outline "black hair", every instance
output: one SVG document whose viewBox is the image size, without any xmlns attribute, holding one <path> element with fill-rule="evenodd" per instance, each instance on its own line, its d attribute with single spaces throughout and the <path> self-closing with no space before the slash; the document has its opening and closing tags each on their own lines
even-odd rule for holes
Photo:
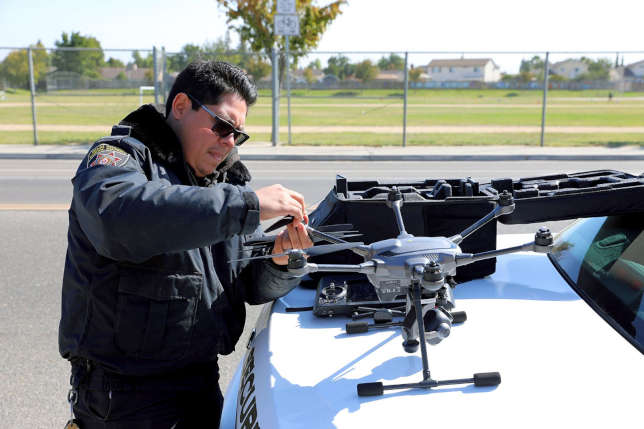
<svg viewBox="0 0 644 429">
<path fill-rule="evenodd" d="M 248 107 L 255 103 L 257 96 L 256 86 L 249 76 L 241 68 L 225 62 L 217 61 L 206 61 L 200 60 L 191 63 L 179 73 L 170 91 L 166 104 L 166 118 L 170 115 L 173 101 L 177 94 L 182 92 L 190 94 L 204 104 L 219 104 L 222 95 L 229 94 L 235 94 L 244 99 Z M 199 105 L 191 100 L 192 108 L 198 111 Z"/>
</svg>

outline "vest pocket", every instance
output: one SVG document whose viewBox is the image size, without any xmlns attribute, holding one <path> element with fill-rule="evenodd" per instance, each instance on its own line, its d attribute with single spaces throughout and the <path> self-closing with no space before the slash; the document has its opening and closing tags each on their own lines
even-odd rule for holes
<svg viewBox="0 0 644 429">
<path fill-rule="evenodd" d="M 203 278 L 201 274 L 188 274 L 166 273 L 149 270 L 126 270 L 120 273 L 116 314 L 115 338 L 116 346 L 127 355 L 145 359 L 165 360 L 181 358 L 189 349 L 195 320 L 197 305 L 203 285 Z"/>
</svg>

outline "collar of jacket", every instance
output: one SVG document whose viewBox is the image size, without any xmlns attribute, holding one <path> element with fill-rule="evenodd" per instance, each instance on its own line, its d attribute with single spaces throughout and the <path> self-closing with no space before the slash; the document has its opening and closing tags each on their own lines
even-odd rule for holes
<svg viewBox="0 0 644 429">
<path fill-rule="evenodd" d="M 140 141 L 148 147 L 153 157 L 172 166 L 176 172 L 184 176 L 188 183 L 192 183 L 202 186 L 208 186 L 217 182 L 225 182 L 238 185 L 243 185 L 251 180 L 250 172 L 241 161 L 236 146 L 232 149 L 228 156 L 219 164 L 213 173 L 203 178 L 198 178 L 191 167 L 184 160 L 181 145 L 175 133 L 166 122 L 165 118 L 151 103 L 142 106 L 125 117 L 119 124 L 131 127 L 130 136 Z"/>
</svg>

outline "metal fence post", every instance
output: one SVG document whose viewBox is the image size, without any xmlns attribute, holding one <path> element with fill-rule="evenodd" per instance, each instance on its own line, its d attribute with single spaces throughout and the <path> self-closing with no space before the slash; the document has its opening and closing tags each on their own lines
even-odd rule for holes
<svg viewBox="0 0 644 429">
<path fill-rule="evenodd" d="M 289 47 L 290 49 L 289 42 L 289 36 L 288 33 L 285 37 L 286 41 L 286 74 L 287 94 L 288 128 L 288 144 L 290 145 L 292 144 L 291 123 L 291 101 L 290 84 L 290 80 Z"/>
<path fill-rule="evenodd" d="M 542 110 L 541 132 L 540 141 L 540 146 L 543 147 L 544 145 L 545 121 L 546 117 L 546 111 L 547 97 L 548 85 L 549 63 L 549 52 L 546 52 L 545 62 L 544 69 L 543 91 Z"/>
<path fill-rule="evenodd" d="M 34 145 L 38 145 L 37 126 L 36 114 L 35 101 L 35 90 L 34 73 L 33 66 L 32 49 L 30 46 L 28 49 L 28 63 L 30 83 L 31 100 L 32 114 L 33 130 L 34 140 Z"/>
<path fill-rule="evenodd" d="M 272 137 L 271 135 L 272 146 L 277 146 L 279 139 L 279 75 L 279 66 L 277 50 L 273 47 L 271 51 L 272 71 Z"/>
<path fill-rule="evenodd" d="M 161 51 L 161 65 L 162 63 L 161 72 L 161 89 L 162 101 L 165 106 L 167 94 L 166 93 L 166 81 L 165 83 L 166 77 L 167 68 L 166 59 L 166 53 L 165 48 L 166 47 L 162 46 Z"/>
<path fill-rule="evenodd" d="M 155 45 L 153 48 L 153 74 L 154 98 L 155 108 L 159 103 L 159 95 L 158 72 L 157 49 Z"/>
<path fill-rule="evenodd" d="M 407 113 L 408 91 L 408 52 L 405 52 L 404 73 L 404 95 L 403 118 L 403 137 L 402 146 L 406 148 L 407 136 L 406 130 L 407 122 Z"/>
</svg>

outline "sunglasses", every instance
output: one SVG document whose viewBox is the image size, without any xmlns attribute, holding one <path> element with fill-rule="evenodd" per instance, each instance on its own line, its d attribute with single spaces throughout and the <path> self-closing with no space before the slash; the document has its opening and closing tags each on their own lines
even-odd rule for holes
<svg viewBox="0 0 644 429">
<path fill-rule="evenodd" d="M 216 114 L 209 109 L 198 100 L 190 94 L 186 93 L 187 96 L 196 103 L 213 118 L 214 124 L 211 129 L 216 134 L 223 138 L 233 134 L 235 146 L 239 146 L 249 139 L 251 137 L 244 132 L 235 128 L 232 124 Z"/>
</svg>

